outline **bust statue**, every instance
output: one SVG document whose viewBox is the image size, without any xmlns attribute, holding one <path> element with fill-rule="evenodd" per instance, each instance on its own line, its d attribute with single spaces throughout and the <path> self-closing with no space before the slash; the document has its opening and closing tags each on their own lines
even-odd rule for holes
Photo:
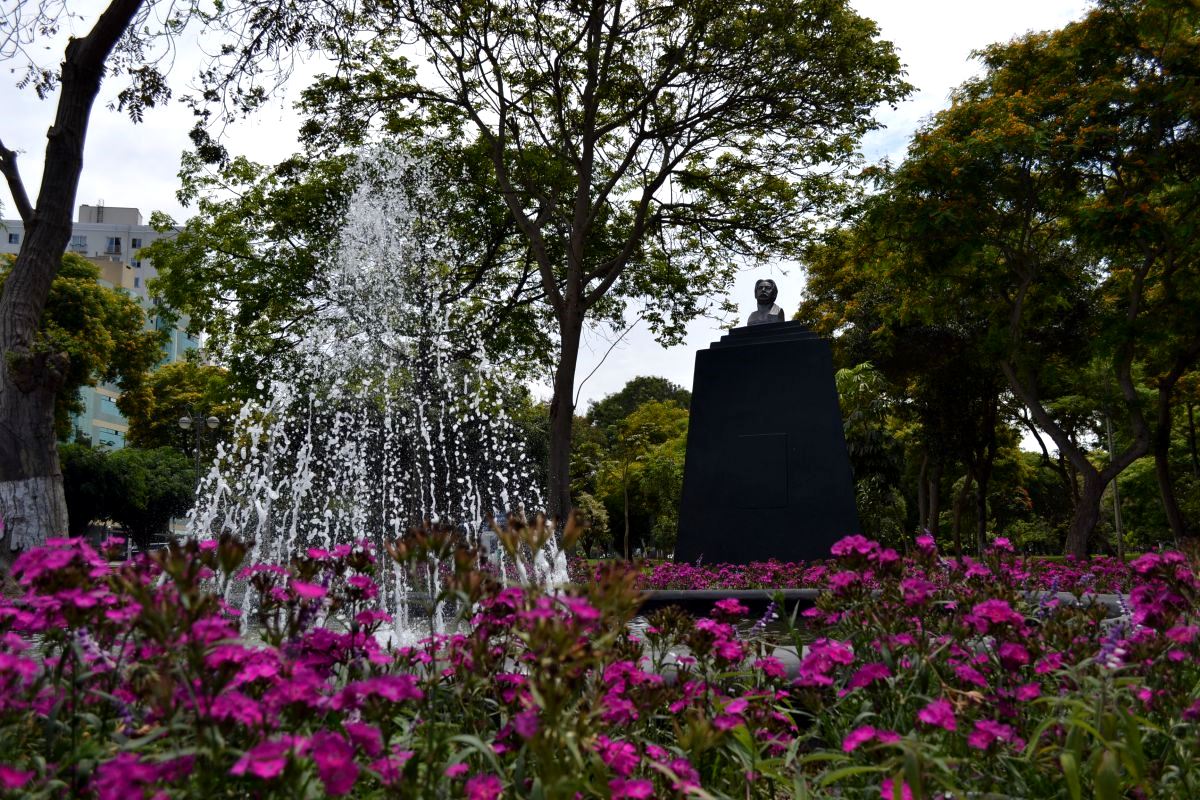
<svg viewBox="0 0 1200 800">
<path fill-rule="evenodd" d="M 746 325 L 751 326 L 761 324 L 783 322 L 785 314 L 782 308 L 774 304 L 778 294 L 777 286 L 772 279 L 761 279 L 756 282 L 754 291 L 757 304 L 757 310 L 749 315 Z"/>
</svg>

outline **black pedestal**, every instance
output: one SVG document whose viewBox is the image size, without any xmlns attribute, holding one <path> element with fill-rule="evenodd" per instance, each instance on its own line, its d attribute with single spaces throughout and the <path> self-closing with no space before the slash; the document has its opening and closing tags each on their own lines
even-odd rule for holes
<svg viewBox="0 0 1200 800">
<path fill-rule="evenodd" d="M 837 396 L 829 342 L 808 331 L 797 321 L 738 328 L 696 356 L 676 561 L 745 563 L 773 558 L 784 561 L 828 558 L 830 546 L 844 536 L 861 532 L 855 506 L 853 483 Z"/>
</svg>

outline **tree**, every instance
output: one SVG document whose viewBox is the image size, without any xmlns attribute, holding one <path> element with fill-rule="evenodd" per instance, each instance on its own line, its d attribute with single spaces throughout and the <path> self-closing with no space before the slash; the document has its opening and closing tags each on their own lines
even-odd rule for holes
<svg viewBox="0 0 1200 800">
<path fill-rule="evenodd" d="M 597 482 L 611 502 L 620 509 L 624 524 L 623 547 L 626 560 L 631 558 L 633 519 L 635 506 L 645 521 L 647 534 L 656 532 L 661 540 L 664 532 L 677 526 L 678 507 L 682 488 L 683 453 L 686 443 L 688 411 L 672 403 L 652 400 L 640 406 L 617 425 L 610 435 L 609 458 L 602 463 Z"/>
<path fill-rule="evenodd" d="M 1195 237 L 1190 234 L 1196 210 L 1196 129 L 1190 123 L 1197 105 L 1196 48 L 1200 9 L 1175 3 L 1106 0 L 1079 22 L 1052 33 L 1031 35 L 984 51 L 985 75 L 960 87 L 951 106 L 915 137 L 908 159 L 894 174 L 888 197 L 913 234 L 932 244 L 914 267 L 925 276 L 930 291 L 988 321 L 988 341 L 1010 388 L 1082 478 L 1066 550 L 1085 556 L 1106 485 L 1150 447 L 1151 432 L 1138 391 L 1135 364 L 1161 352 L 1161 327 L 1173 325 L 1195 294 L 1180 285 L 1195 279 Z M 1129 431 L 1126 447 L 1107 465 L 1098 468 L 1051 408 L 1056 393 L 1073 394 L 1070 379 L 1092 364 L 1104 365 Z M 1195 330 L 1181 325 L 1161 375 L 1168 385 L 1179 376 L 1173 366 L 1194 363 Z"/>
<path fill-rule="evenodd" d="M 404 222 L 435 243 L 436 261 L 425 266 L 424 282 L 434 307 L 458 313 L 449 332 L 469 334 L 456 343 L 456 356 L 473 358 L 476 345 L 517 374 L 531 366 L 546 367 L 549 344 L 539 312 L 540 284 L 525 251 L 514 247 L 515 228 L 494 187 L 481 177 L 480 153 L 412 135 L 401 144 L 348 155 L 343 152 L 326 157 L 294 156 L 270 167 L 238 157 L 211 166 L 194 154 L 185 156 L 179 200 L 198 211 L 181 227 L 161 214 L 151 219 L 160 230 L 178 230 L 176 235 L 159 239 L 145 250 L 160 275 L 150 286 L 153 295 L 190 316 L 193 327 L 205 330 L 209 348 L 220 357 L 247 391 L 287 360 L 293 348 L 336 302 L 337 284 L 331 278 L 350 199 L 363 180 L 386 182 L 410 188 L 422 220 Z"/>
<path fill-rule="evenodd" d="M 194 446 L 194 436 L 181 430 L 177 420 L 194 412 L 206 416 L 214 415 L 227 424 L 237 416 L 239 404 L 231 395 L 229 371 L 221 367 L 201 363 L 191 358 L 183 361 L 163 365 L 147 375 L 137 388 L 123 393 L 116 403 L 129 422 L 128 444 L 140 448 L 175 447 L 186 452 Z"/>
<path fill-rule="evenodd" d="M 345 68 L 320 82 L 305 96 L 316 129 L 337 146 L 406 130 L 405 112 L 467 148 L 478 148 L 538 277 L 539 289 L 555 320 L 558 337 L 551 418 L 550 512 L 559 517 L 569 509 L 569 463 L 576 363 L 584 323 L 597 316 L 617 316 L 630 301 L 646 301 L 643 314 L 657 334 L 670 340 L 731 281 L 735 259 L 787 255 L 812 228 L 814 217 L 844 196 L 838 176 L 854 159 L 854 143 L 872 126 L 868 111 L 879 102 L 894 102 L 906 92 L 892 46 L 875 40 L 876 28 L 839 0 L 769 0 L 759 3 L 660 2 L 491 0 L 466 4 L 453 0 L 396 0 L 375 6 L 378 27 L 372 35 L 342 40 Z M 394 54 L 403 37 L 416 37 L 431 65 L 419 71 Z"/>
<path fill-rule="evenodd" d="M 64 491 L 69 521 L 68 532 L 73 537 L 85 537 L 91 522 L 109 517 L 110 502 L 115 486 L 107 451 L 79 443 L 69 443 L 58 446 L 64 479 Z"/>
<path fill-rule="evenodd" d="M 67 355 L 54 410 L 55 433 L 62 440 L 70 434 L 70 416 L 83 411 L 79 395 L 80 388 L 102 382 L 116 383 L 123 392 L 138 386 L 144 375 L 161 357 L 161 349 L 167 338 L 167 331 L 146 330 L 146 316 L 136 300 L 121 290 L 108 288 L 97 282 L 101 275 L 99 267 L 77 254 L 67 252 L 51 285 L 36 337 L 39 346 Z M 0 288 L 9 279 L 15 258 L 0 256 Z"/>
<path fill-rule="evenodd" d="M 66 509 L 54 432 L 54 404 L 69 369 L 69 357 L 37 337 L 50 289 L 68 244 L 89 119 L 103 77 L 125 79 L 113 105 L 137 122 L 146 110 L 171 98 L 163 67 L 171 62 L 172 42 L 194 19 L 225 35 L 217 59 L 201 72 L 201 92 L 194 105 L 202 117 L 193 137 L 200 146 L 212 149 L 203 125 L 213 114 L 206 104 L 225 102 L 225 109 L 246 113 L 269 97 L 271 84 L 288 76 L 288 53 L 315 47 L 344 21 L 345 10 L 325 4 L 281 5 L 265 0 L 243 0 L 206 11 L 194 5 L 170 6 L 151 0 L 109 0 L 86 35 L 68 40 L 59 68 L 41 66 L 32 55 L 42 51 L 33 44 L 58 32 L 71 11 L 66 3 L 13 2 L 0 8 L 4 37 L 0 42 L 0 61 L 26 60 L 20 85 L 33 87 L 42 98 L 59 93 L 54 123 L 49 127 L 40 187 L 32 200 L 18 168 L 17 155 L 0 140 L 0 168 L 25 229 L 18 255 L 0 297 L 0 516 L 5 522 L 0 558 L 7 564 L 13 551 L 38 544 L 48 535 L 67 529 Z"/>
<path fill-rule="evenodd" d="M 144 550 L 153 542 L 154 538 L 167 532 L 170 518 L 184 515 L 192 505 L 195 498 L 194 472 L 191 460 L 173 448 L 167 447 L 148 449 L 125 447 L 108 455 L 108 468 L 112 477 L 112 488 L 108 505 L 108 515 L 126 530 L 135 544 Z"/>
<path fill-rule="evenodd" d="M 690 408 L 691 393 L 682 387 L 664 378 L 655 376 L 640 376 L 632 379 L 620 390 L 590 404 L 586 418 L 589 424 L 605 431 L 610 430 L 631 414 L 640 406 L 651 401 L 670 403 L 684 409 Z"/>
</svg>

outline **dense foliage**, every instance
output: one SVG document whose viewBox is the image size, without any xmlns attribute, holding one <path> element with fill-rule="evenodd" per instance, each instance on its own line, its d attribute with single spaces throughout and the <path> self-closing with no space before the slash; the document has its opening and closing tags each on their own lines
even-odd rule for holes
<svg viewBox="0 0 1200 800">
<path fill-rule="evenodd" d="M 51 284 L 37 337 L 39 346 L 51 352 L 67 354 L 60 391 L 56 394 L 54 415 L 56 432 L 60 438 L 70 435 L 71 416 L 85 412 L 79 393 L 80 388 L 103 382 L 115 383 L 124 391 L 136 388 L 147 371 L 160 359 L 167 331 L 146 328 L 146 315 L 136 299 L 120 289 L 100 283 L 101 271 L 97 265 L 74 252 L 63 255 L 56 277 Z M 4 254 L 0 259 L 0 288 L 8 278 L 16 258 Z"/>
<path fill-rule="evenodd" d="M 1200 581 L 1179 553 L 1149 553 L 1131 564 L 1127 613 L 1025 591 L 1037 582 L 1001 539 L 980 562 L 943 561 L 925 536 L 910 560 L 858 535 L 842 540 L 818 581 L 823 593 L 814 608 L 774 631 L 767 618 L 750 625 L 737 601 L 723 601 L 703 620 L 659 611 L 643 626 L 629 626 L 638 605 L 631 572 L 612 570 L 563 593 L 500 583 L 445 533 L 410 533 L 383 560 L 362 545 L 310 550 L 288 566 L 242 565 L 246 548 L 235 540 L 191 542 L 115 567 L 79 540 L 57 540 L 20 558 L 14 573 L 24 594 L 0 602 L 0 787 L 23 797 L 311 797 L 499 798 L 800 797 L 900 798 L 987 793 L 1045 798 L 1187 797 L 1200 792 L 1200 627 L 1195 610 Z M 441 563 L 448 579 L 438 600 L 458 612 L 459 627 L 404 646 L 385 644 L 391 617 L 376 607 L 379 581 L 396 569 L 426 572 Z M 508 529 L 501 538 L 512 553 L 532 534 Z M 225 601 L 245 591 L 256 599 L 243 615 Z"/>
<path fill-rule="evenodd" d="M 145 549 L 157 538 L 166 534 L 172 517 L 181 517 L 191 508 L 194 498 L 196 477 L 192 459 L 169 447 L 147 449 L 128 447 L 112 452 L 79 444 L 61 444 L 60 450 L 71 535 L 84 536 L 93 523 L 110 522 L 120 526 L 140 548 Z"/>
</svg>

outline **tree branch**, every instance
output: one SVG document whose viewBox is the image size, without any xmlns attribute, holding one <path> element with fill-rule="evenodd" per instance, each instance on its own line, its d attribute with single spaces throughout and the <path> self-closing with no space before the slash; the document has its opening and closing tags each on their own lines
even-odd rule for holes
<svg viewBox="0 0 1200 800">
<path fill-rule="evenodd" d="M 16 161 L 17 152 L 7 149 L 0 139 L 0 174 L 4 175 L 20 216 L 26 226 L 31 225 L 34 211 L 29 200 L 24 184 L 20 176 Z"/>
</svg>

